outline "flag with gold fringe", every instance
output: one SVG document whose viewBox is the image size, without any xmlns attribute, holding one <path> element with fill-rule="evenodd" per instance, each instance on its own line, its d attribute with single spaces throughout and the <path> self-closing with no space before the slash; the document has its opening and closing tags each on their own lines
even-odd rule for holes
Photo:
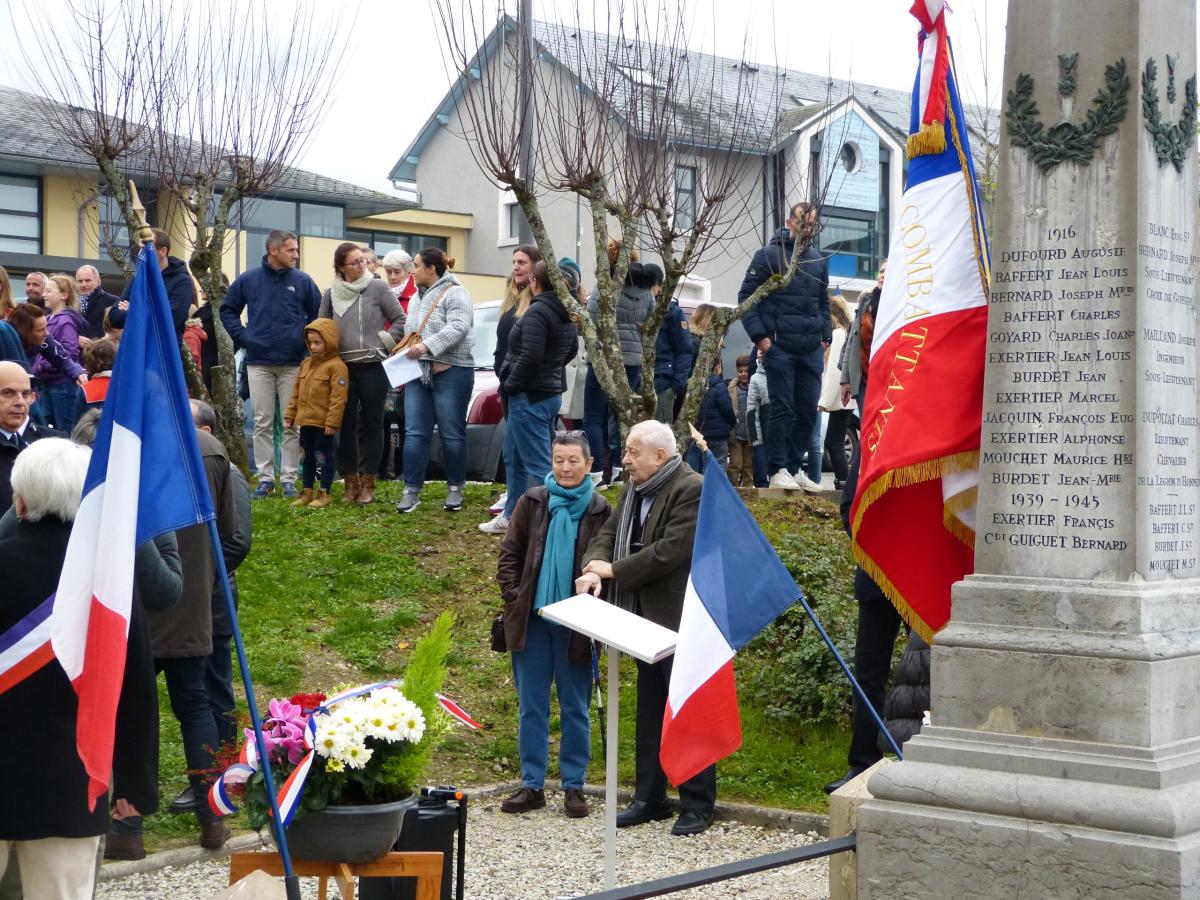
<svg viewBox="0 0 1200 900">
<path fill-rule="evenodd" d="M 950 619 L 951 586 L 974 569 L 974 510 L 977 494 L 990 259 L 966 122 L 957 89 L 951 45 L 946 32 L 944 0 L 916 0 L 911 11 L 921 24 L 919 69 L 914 84 L 907 185 L 893 224 L 887 274 L 875 319 L 862 421 L 860 474 L 851 516 L 854 555 L 908 622 L 928 642 Z"/>
</svg>

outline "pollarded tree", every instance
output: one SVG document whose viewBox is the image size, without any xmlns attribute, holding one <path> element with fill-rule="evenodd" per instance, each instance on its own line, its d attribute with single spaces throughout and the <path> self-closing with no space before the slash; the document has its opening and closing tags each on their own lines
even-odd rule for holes
<svg viewBox="0 0 1200 900">
<path fill-rule="evenodd" d="M 741 61 L 731 67 L 696 49 L 683 2 L 661 6 L 615 0 L 585 23 L 578 8 L 571 24 L 536 24 L 534 46 L 527 51 L 521 24 L 484 0 L 436 0 L 450 65 L 460 73 L 463 136 L 482 172 L 516 197 L 562 300 L 578 317 L 590 362 L 625 431 L 656 410 L 652 374 L 658 329 L 680 285 L 712 251 L 727 242 L 738 242 L 758 228 L 750 206 L 757 201 L 762 157 L 775 141 L 783 73 Z M 642 333 L 645 375 L 640 392 L 632 390 L 622 363 L 615 312 L 629 264 L 630 247 L 651 247 L 662 260 L 666 281 Z M 574 194 L 586 204 L 596 265 L 595 321 L 565 289 L 542 210 L 554 198 Z M 722 309 L 703 342 L 678 430 L 681 448 L 727 325 L 795 274 L 798 254 L 781 275 L 773 277 L 737 308 Z M 676 181 L 677 163 L 696 161 L 700 176 L 683 205 Z M 528 173 L 523 171 L 522 135 L 536 130 L 537 138 Z M 620 242 L 616 263 L 610 268 L 607 246 L 611 237 Z"/>
<path fill-rule="evenodd" d="M 134 235 L 137 223 L 124 180 L 130 176 L 157 184 L 159 218 L 176 214 L 194 236 L 188 263 L 210 302 L 219 305 L 225 293 L 221 261 L 236 234 L 236 217 L 243 203 L 271 193 L 305 148 L 330 100 L 346 46 L 346 29 L 313 0 L 292 4 L 286 17 L 271 14 L 269 0 L 120 0 L 67 0 L 67 12 L 79 29 L 58 29 L 27 8 L 25 17 L 39 38 L 43 59 L 29 59 L 30 79 L 46 99 L 41 112 L 61 138 L 93 158 Z M 212 398 L 222 436 L 235 462 L 244 468 L 246 460 L 231 340 L 215 314 L 219 363 L 212 371 Z M 206 392 L 185 352 L 191 392 L 201 397 Z M 128 273 L 130 269 L 124 247 L 105 248 Z"/>
</svg>

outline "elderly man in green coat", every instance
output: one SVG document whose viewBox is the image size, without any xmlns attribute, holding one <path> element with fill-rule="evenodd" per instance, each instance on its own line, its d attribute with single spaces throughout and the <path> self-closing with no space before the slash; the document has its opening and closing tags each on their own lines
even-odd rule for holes
<svg viewBox="0 0 1200 900">
<path fill-rule="evenodd" d="M 622 458 L 628 478 L 616 509 L 584 555 L 583 573 L 576 583 L 577 590 L 600 594 L 603 581 L 610 581 L 608 600 L 672 630 L 678 630 L 689 575 L 703 479 L 680 459 L 671 428 L 657 421 L 644 421 L 631 428 Z M 636 782 L 633 802 L 616 816 L 618 828 L 669 818 L 671 810 L 666 794 L 667 780 L 659 761 L 659 746 L 671 674 L 672 658 L 652 664 L 638 662 L 636 732 Z M 716 792 L 716 766 L 711 766 L 679 786 L 681 813 L 671 830 L 674 835 L 700 834 L 711 824 Z"/>
</svg>

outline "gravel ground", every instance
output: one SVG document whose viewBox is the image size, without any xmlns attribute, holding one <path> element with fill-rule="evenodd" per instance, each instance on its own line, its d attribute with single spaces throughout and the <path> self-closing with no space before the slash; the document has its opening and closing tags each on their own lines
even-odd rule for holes
<svg viewBox="0 0 1200 900">
<path fill-rule="evenodd" d="M 603 889 L 603 804 L 591 797 L 592 814 L 585 819 L 571 820 L 561 814 L 561 793 L 547 792 L 547 808 L 520 817 L 499 813 L 499 797 L 484 799 L 471 807 L 467 831 L 466 897 L 494 900 L 533 900 L 577 896 Z M 630 884 L 791 848 L 821 839 L 816 833 L 803 834 L 720 820 L 699 837 L 670 836 L 671 819 L 617 832 L 617 884 Z M 96 896 L 102 900 L 149 900 L 209 897 L 227 886 L 228 861 L 217 859 L 100 883 Z M 827 860 L 823 858 L 672 895 L 685 899 L 738 897 L 750 900 L 807 900 L 827 897 Z M 316 879 L 301 879 L 305 898 L 316 898 Z"/>
</svg>

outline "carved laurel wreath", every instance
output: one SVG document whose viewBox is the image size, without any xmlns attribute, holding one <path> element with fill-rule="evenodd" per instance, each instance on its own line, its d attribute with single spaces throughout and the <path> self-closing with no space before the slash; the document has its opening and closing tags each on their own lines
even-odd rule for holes
<svg viewBox="0 0 1200 900">
<path fill-rule="evenodd" d="M 1197 106 L 1197 78 L 1195 74 L 1185 83 L 1185 99 L 1180 120 L 1174 123 L 1164 123 L 1160 110 L 1158 90 L 1156 86 L 1157 68 L 1155 59 L 1149 58 L 1142 76 L 1142 105 L 1146 128 L 1152 138 L 1154 149 L 1161 166 L 1170 161 L 1181 173 L 1185 158 L 1195 141 Z M 1175 92 L 1174 58 L 1168 57 L 1169 80 L 1168 91 L 1168 102 L 1174 102 Z"/>
<path fill-rule="evenodd" d="M 1100 139 L 1115 132 L 1127 113 L 1130 80 L 1126 72 L 1126 60 L 1122 59 L 1105 67 L 1105 86 L 1097 93 L 1083 123 L 1078 125 L 1065 121 L 1048 128 L 1040 120 L 1038 107 L 1033 98 L 1034 78 L 1026 73 L 1018 74 L 1014 87 L 1007 95 L 1007 109 L 1005 115 L 1012 143 L 1026 148 L 1043 172 L 1047 172 L 1062 162 L 1069 161 L 1084 165 L 1089 164 Z M 1074 93 L 1074 79 L 1065 77 L 1060 82 L 1060 91 L 1067 87 Z M 1072 77 L 1076 54 L 1065 58 L 1071 61 Z"/>
</svg>

